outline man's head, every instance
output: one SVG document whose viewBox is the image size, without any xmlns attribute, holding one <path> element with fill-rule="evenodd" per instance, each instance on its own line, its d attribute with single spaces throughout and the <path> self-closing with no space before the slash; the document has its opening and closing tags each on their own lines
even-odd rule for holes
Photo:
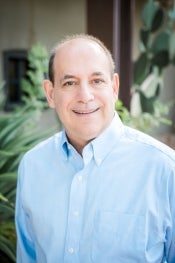
<svg viewBox="0 0 175 263">
<path fill-rule="evenodd" d="M 54 67 L 53 69 L 54 60 L 56 53 L 59 49 L 62 46 L 66 43 L 71 41 L 72 40 L 80 39 L 84 39 L 88 41 L 93 41 L 91 42 L 95 43 L 101 47 L 103 51 L 106 55 L 109 63 L 109 65 L 111 69 L 111 74 L 112 78 L 115 71 L 115 64 L 111 53 L 107 48 L 102 41 L 95 37 L 90 35 L 82 34 L 76 34 L 78 35 L 73 35 L 67 36 L 54 47 L 51 53 L 49 61 L 48 75 L 49 79 L 53 84 L 54 82 Z"/>
<path fill-rule="evenodd" d="M 44 88 L 48 102 L 51 108 L 55 108 L 59 117 L 65 128 L 68 137 L 70 141 L 79 152 L 81 152 L 84 146 L 90 141 L 95 138 L 107 128 L 113 119 L 115 103 L 118 95 L 118 88 L 119 86 L 118 75 L 114 73 L 114 65 L 111 54 L 101 42 L 95 38 L 85 35 L 76 36 L 70 37 L 58 44 L 52 53 L 49 65 L 49 80 L 44 80 Z"/>
</svg>

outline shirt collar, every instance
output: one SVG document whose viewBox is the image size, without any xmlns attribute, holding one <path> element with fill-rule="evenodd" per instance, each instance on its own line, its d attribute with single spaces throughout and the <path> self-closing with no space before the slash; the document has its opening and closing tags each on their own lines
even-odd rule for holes
<svg viewBox="0 0 175 263">
<path fill-rule="evenodd" d="M 95 161 L 97 165 L 100 165 L 101 163 L 108 154 L 109 153 L 120 138 L 123 133 L 124 126 L 123 125 L 116 111 L 113 119 L 111 123 L 99 136 L 89 143 L 90 148 L 92 149 Z M 64 154 L 67 160 L 69 156 L 70 155 L 70 151 L 72 147 L 68 141 L 65 130 L 63 130 L 62 134 L 61 143 Z"/>
<path fill-rule="evenodd" d="M 101 134 L 95 139 L 91 142 L 93 146 L 94 153 L 94 157 L 97 165 L 100 165 L 101 163 L 105 158 L 111 151 L 112 149 L 120 139 L 123 133 L 124 126 L 123 125 L 116 111 L 113 119 L 110 125 L 106 128 L 102 134 Z"/>
<path fill-rule="evenodd" d="M 70 145 L 67 138 L 65 130 L 62 131 L 61 144 L 64 155 L 66 158 L 67 160 L 68 158 L 70 154 L 69 155 L 70 151 L 70 146 L 68 145 Z"/>
</svg>

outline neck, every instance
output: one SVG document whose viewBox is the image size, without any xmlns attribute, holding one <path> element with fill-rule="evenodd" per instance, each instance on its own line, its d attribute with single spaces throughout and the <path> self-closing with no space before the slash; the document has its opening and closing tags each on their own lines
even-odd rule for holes
<svg viewBox="0 0 175 263">
<path fill-rule="evenodd" d="M 83 142 L 78 141 L 78 142 L 74 140 L 73 140 L 68 137 L 68 140 L 71 145 L 75 148 L 78 153 L 82 156 L 82 153 L 84 148 L 89 142 L 93 140 L 93 139 L 86 141 L 81 141 Z"/>
</svg>

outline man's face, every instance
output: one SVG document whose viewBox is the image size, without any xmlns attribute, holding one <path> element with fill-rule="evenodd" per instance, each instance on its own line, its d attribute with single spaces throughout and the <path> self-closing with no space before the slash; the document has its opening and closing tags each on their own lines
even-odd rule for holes
<svg viewBox="0 0 175 263">
<path fill-rule="evenodd" d="M 78 40 L 74 40 L 69 43 L 67 43 L 57 51 L 54 62 L 54 84 L 47 82 L 44 86 L 47 98 L 51 107 L 56 109 L 56 111 L 61 121 L 65 128 L 68 137 L 70 141 L 75 147 L 77 143 L 85 146 L 89 141 L 97 137 L 110 123 L 114 115 L 114 107 L 118 92 L 118 77 L 116 74 L 111 80 L 111 74 L 108 60 L 99 46 L 93 43 L 80 39 Z"/>
</svg>

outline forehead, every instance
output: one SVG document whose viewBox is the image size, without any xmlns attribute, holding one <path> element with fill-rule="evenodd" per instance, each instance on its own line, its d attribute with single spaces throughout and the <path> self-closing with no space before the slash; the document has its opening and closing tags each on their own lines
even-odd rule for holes
<svg viewBox="0 0 175 263">
<path fill-rule="evenodd" d="M 96 43 L 90 40 L 82 39 L 73 39 L 75 40 L 70 40 L 61 45 L 57 48 L 55 57 L 54 62 L 54 70 L 58 71 L 59 70 L 67 68 L 76 70 L 76 66 L 79 70 L 85 68 L 87 69 L 88 67 L 92 69 L 93 68 L 98 71 L 100 68 L 104 68 L 104 70 L 110 70 L 109 62 L 107 56 L 102 48 Z"/>
<path fill-rule="evenodd" d="M 84 58 L 93 57 L 100 60 L 103 60 L 108 61 L 107 56 L 102 48 L 98 44 L 93 41 L 85 39 L 76 39 L 66 42 L 57 48 L 57 52 L 56 50 L 55 60 L 57 60 L 60 58 L 66 58 L 70 60 L 73 59 Z"/>
<path fill-rule="evenodd" d="M 106 55 L 102 47 L 97 43 L 96 42 L 89 39 L 77 38 L 79 39 L 74 39 L 66 41 L 62 44 L 58 46 L 56 53 L 56 55 L 59 54 L 63 53 L 64 51 L 67 52 L 77 52 L 75 51 L 83 52 L 83 51 L 85 52 L 98 53 L 104 56 L 106 56 Z"/>
</svg>

